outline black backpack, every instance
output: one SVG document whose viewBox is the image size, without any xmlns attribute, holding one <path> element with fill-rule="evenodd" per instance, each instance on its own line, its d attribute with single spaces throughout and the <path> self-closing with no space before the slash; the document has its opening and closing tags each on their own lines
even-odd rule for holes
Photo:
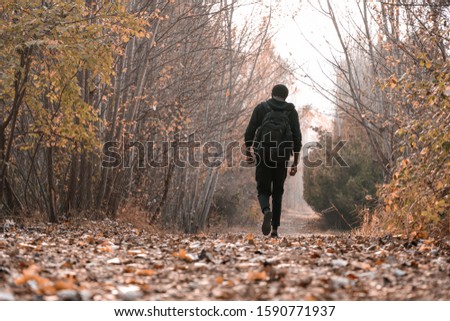
<svg viewBox="0 0 450 321">
<path fill-rule="evenodd" d="M 259 145 L 258 150 L 259 154 L 267 161 L 279 162 L 288 160 L 292 153 L 293 147 L 293 138 L 289 120 L 289 116 L 290 110 L 275 110 L 271 108 L 269 104 L 266 101 L 262 103 L 267 111 L 257 132 L 256 139 Z"/>
</svg>

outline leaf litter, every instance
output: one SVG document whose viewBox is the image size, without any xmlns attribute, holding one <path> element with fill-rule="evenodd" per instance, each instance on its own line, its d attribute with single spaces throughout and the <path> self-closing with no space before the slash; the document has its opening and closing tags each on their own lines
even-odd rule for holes
<svg viewBox="0 0 450 321">
<path fill-rule="evenodd" d="M 450 243 L 444 240 L 424 239 L 417 238 L 410 242 L 400 237 L 370 238 L 345 235 L 320 235 L 288 236 L 278 239 L 243 233 L 186 235 L 166 234 L 152 234 L 128 225 L 105 221 L 88 223 L 80 226 L 54 225 L 31 228 L 15 228 L 4 232 L 0 237 L 0 300 L 450 300 Z"/>
</svg>

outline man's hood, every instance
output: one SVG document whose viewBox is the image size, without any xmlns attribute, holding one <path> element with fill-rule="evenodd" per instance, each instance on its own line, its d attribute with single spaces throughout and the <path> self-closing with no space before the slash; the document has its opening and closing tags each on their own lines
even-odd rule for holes
<svg viewBox="0 0 450 321">
<path fill-rule="evenodd" d="M 275 110 L 279 111 L 286 110 L 291 110 L 295 109 L 294 105 L 285 101 L 280 101 L 272 98 L 268 100 L 267 101 L 267 102 L 272 109 Z"/>
</svg>

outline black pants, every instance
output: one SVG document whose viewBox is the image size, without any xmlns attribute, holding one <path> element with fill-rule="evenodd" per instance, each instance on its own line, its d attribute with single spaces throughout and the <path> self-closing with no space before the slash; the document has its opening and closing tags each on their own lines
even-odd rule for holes
<svg viewBox="0 0 450 321">
<path fill-rule="evenodd" d="M 258 162 L 256 169 L 256 177 L 258 197 L 262 212 L 265 208 L 270 208 L 270 196 L 272 196 L 272 213 L 273 211 L 272 226 L 275 227 L 280 226 L 280 220 L 282 205 L 282 198 L 284 191 L 284 183 L 287 176 L 287 162 L 276 163 Z"/>
</svg>

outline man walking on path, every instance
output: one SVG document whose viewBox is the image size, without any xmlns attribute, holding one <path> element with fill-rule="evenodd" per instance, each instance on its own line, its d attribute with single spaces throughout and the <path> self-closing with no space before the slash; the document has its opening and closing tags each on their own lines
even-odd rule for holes
<svg viewBox="0 0 450 321">
<path fill-rule="evenodd" d="M 246 155 L 248 163 L 256 163 L 256 176 L 258 199 L 264 216 L 262 227 L 262 232 L 265 236 L 271 233 L 271 237 L 278 237 L 282 204 L 282 197 L 284 190 L 284 183 L 287 176 L 287 169 L 289 158 L 293 152 L 294 160 L 290 168 L 290 175 L 294 176 L 297 171 L 300 150 L 302 145 L 298 114 L 293 104 L 285 101 L 289 93 L 287 86 L 279 84 L 274 86 L 272 90 L 272 98 L 257 105 L 253 112 L 245 134 Z M 272 211 L 270 205 L 270 196 L 272 196 Z"/>
</svg>

